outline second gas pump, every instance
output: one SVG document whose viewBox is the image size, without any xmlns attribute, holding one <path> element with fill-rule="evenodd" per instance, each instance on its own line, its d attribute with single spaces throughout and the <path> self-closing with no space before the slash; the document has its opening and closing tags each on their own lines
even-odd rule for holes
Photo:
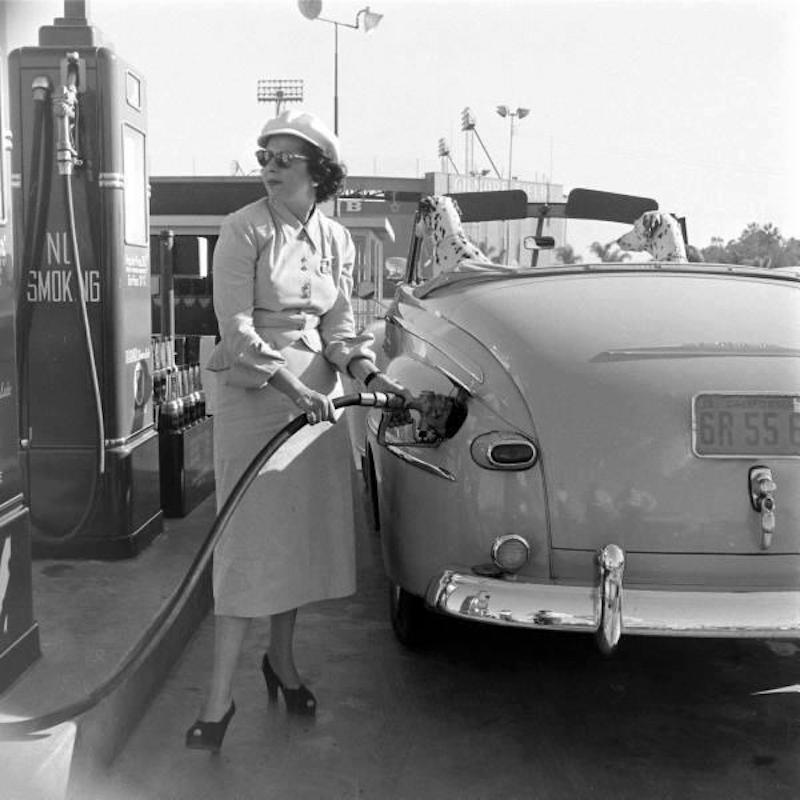
<svg viewBox="0 0 800 800">
<path fill-rule="evenodd" d="M 135 554 L 161 531 L 158 435 L 152 424 L 151 323 L 146 97 L 144 77 L 115 54 L 85 17 L 85 3 L 65 1 L 65 16 L 40 29 L 38 46 L 16 49 L 9 56 L 9 89 L 13 140 L 12 181 L 15 263 L 20 264 L 17 305 L 17 336 L 23 473 L 32 526 L 34 557 L 122 558 Z"/>
</svg>

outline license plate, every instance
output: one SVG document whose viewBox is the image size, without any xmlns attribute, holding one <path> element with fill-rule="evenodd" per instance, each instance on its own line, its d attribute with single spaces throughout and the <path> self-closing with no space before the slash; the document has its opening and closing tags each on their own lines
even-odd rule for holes
<svg viewBox="0 0 800 800">
<path fill-rule="evenodd" d="M 692 411 L 692 443 L 694 453 L 699 456 L 710 457 L 800 457 L 800 394 L 750 394 L 700 393 L 693 398 Z"/>
</svg>

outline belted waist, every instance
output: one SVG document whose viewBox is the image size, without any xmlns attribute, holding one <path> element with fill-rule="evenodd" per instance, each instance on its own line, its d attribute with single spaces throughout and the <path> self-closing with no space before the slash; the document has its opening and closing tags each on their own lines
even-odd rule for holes
<svg viewBox="0 0 800 800">
<path fill-rule="evenodd" d="M 253 312 L 253 327 L 288 331 L 314 329 L 319 327 L 320 319 L 319 315 L 299 311 L 285 312 L 275 312 L 256 308 Z"/>
<path fill-rule="evenodd" d="M 263 371 L 260 367 L 281 358 L 279 351 L 300 341 L 312 352 L 320 353 L 324 350 L 319 328 L 320 316 L 301 311 L 283 312 L 273 312 L 254 308 L 253 317 L 253 326 L 256 332 L 263 341 L 264 345 L 245 341 L 236 346 L 243 350 L 232 358 L 224 341 L 225 331 L 221 331 L 224 339 L 217 343 L 208 361 L 207 369 L 217 372 L 229 371 L 227 379 L 228 383 L 246 388 L 259 388 L 268 381 L 268 371 Z M 262 345 L 273 352 L 268 353 L 261 349 Z"/>
</svg>

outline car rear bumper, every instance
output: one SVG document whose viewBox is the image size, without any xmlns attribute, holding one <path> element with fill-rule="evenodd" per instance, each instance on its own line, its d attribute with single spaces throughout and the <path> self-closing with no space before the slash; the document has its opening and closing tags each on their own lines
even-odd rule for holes
<svg viewBox="0 0 800 800">
<path fill-rule="evenodd" d="M 800 591 L 745 591 L 737 592 L 628 588 L 624 587 L 624 553 L 612 544 L 598 554 L 597 583 L 593 586 L 543 584 L 474 575 L 469 569 L 447 569 L 432 580 L 427 591 L 426 602 L 434 610 L 447 615 L 509 626 L 596 633 L 600 647 L 605 651 L 613 650 L 622 634 L 704 637 L 752 637 L 757 638 L 800 637 Z"/>
</svg>

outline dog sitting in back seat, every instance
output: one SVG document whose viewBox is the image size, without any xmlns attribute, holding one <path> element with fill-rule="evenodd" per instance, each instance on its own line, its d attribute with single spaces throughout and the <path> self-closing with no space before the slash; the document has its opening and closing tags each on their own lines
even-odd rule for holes
<svg viewBox="0 0 800 800">
<path fill-rule="evenodd" d="M 432 245 L 433 253 L 433 274 L 456 269 L 465 261 L 477 261 L 483 263 L 491 262 L 480 249 L 468 239 L 462 227 L 460 210 L 455 200 L 446 196 L 431 195 L 421 198 L 419 208 L 420 215 L 416 233 L 420 236 L 428 238 Z"/>
<path fill-rule="evenodd" d="M 616 242 L 618 246 L 624 250 L 643 251 L 649 252 L 656 261 L 671 262 L 688 262 L 687 252 L 680 224 L 673 215 L 657 211 L 647 211 L 636 220 L 632 231 L 619 238 Z"/>
</svg>

